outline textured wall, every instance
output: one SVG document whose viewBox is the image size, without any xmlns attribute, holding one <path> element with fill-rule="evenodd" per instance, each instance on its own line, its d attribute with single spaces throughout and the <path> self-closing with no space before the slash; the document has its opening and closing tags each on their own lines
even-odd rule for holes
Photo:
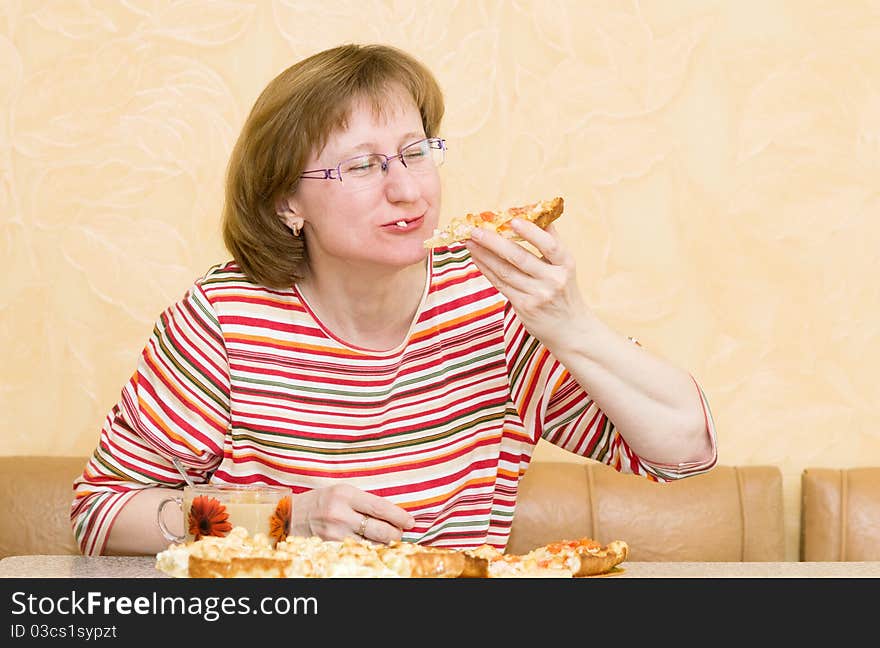
<svg viewBox="0 0 880 648">
<path fill-rule="evenodd" d="M 874 0 L 482 1 L 318 1 L 5 0 L 0 5 L 0 184 L 0 454 L 88 453 L 159 312 L 212 264 L 226 258 L 218 228 L 225 161 L 245 115 L 264 83 L 296 59 L 341 42 L 388 42 L 408 49 L 433 67 L 448 96 L 444 215 L 563 194 L 568 210 L 558 226 L 578 258 L 582 290 L 606 321 L 696 374 L 714 407 L 722 463 L 778 464 L 785 474 L 789 558 L 796 559 L 800 470 L 807 466 L 880 465 L 880 349 L 876 263 L 880 240 L 880 3 Z"/>
</svg>

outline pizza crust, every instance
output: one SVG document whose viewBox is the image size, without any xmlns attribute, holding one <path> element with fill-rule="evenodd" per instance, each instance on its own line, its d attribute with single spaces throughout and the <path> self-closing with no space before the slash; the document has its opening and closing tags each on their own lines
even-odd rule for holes
<svg viewBox="0 0 880 648">
<path fill-rule="evenodd" d="M 406 578 L 459 578 L 466 568 L 466 557 L 463 553 L 458 551 L 422 546 L 413 543 L 395 542 L 385 546 L 378 546 L 376 550 L 383 562 L 396 572 L 399 576 Z"/>
<path fill-rule="evenodd" d="M 574 574 L 575 577 L 591 576 L 608 573 L 620 564 L 625 561 L 628 556 L 628 545 L 621 541 L 613 541 L 608 544 L 607 547 L 602 550 L 594 552 L 588 552 L 580 554 L 580 565 Z"/>
<path fill-rule="evenodd" d="M 292 560 L 288 557 L 235 557 L 228 560 L 214 560 L 190 555 L 188 567 L 188 575 L 192 578 L 282 578 L 291 576 Z"/>
</svg>

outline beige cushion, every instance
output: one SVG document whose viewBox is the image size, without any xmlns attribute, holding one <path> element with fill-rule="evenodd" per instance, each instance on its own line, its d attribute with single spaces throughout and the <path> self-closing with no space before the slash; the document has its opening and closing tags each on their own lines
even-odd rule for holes
<svg viewBox="0 0 880 648">
<path fill-rule="evenodd" d="M 0 558 L 12 555 L 47 554 L 79 554 L 73 535 L 69 515 L 73 494 L 73 481 L 83 470 L 88 460 L 84 457 L 8 456 L 0 458 Z"/>
<path fill-rule="evenodd" d="M 546 542 L 588 536 L 605 543 L 614 540 L 624 540 L 630 545 L 632 561 L 784 561 L 783 495 L 781 470 L 774 466 L 717 466 L 708 473 L 662 484 L 639 477 L 620 473 L 605 465 L 596 463 L 534 462 L 523 478 L 508 551 L 521 553 Z"/>
<path fill-rule="evenodd" d="M 802 490 L 801 559 L 805 561 L 880 561 L 880 466 L 848 469 L 810 468 L 803 471 L 801 482 Z"/>
</svg>

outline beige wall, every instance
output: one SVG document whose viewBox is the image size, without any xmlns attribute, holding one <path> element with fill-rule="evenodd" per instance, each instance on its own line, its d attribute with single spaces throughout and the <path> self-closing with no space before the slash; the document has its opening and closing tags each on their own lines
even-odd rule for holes
<svg viewBox="0 0 880 648">
<path fill-rule="evenodd" d="M 264 83 L 295 60 L 341 41 L 384 41 L 411 50 L 435 70 L 448 96 L 444 216 L 563 194 L 568 210 L 558 226 L 578 259 L 582 290 L 611 325 L 692 371 L 706 389 L 716 418 L 721 463 L 778 464 L 785 475 L 789 559 L 797 559 L 799 476 L 803 467 L 880 465 L 880 313 L 876 261 L 880 240 L 880 4 L 871 0 L 489 1 L 209 1 L 18 0 L 0 5 L 0 454 L 87 454 L 159 312 L 212 264 L 226 258 L 218 231 L 224 165 L 244 116 Z"/>
</svg>

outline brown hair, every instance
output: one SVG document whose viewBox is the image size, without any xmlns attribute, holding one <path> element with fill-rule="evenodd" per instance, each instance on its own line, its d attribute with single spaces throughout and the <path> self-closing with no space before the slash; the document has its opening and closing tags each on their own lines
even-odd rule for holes
<svg viewBox="0 0 880 648">
<path fill-rule="evenodd" d="M 425 66 L 407 53 L 389 46 L 348 44 L 317 53 L 289 67 L 271 81 L 257 99 L 243 127 L 231 155 L 227 171 L 223 217 L 223 235 L 226 246 L 243 271 L 251 280 L 271 288 L 285 288 L 301 278 L 306 251 L 302 235 L 295 237 L 276 211 L 276 201 L 295 190 L 309 154 L 322 149 L 331 133 L 338 128 L 344 128 L 355 100 L 365 97 L 379 115 L 384 111 L 389 88 L 400 85 L 413 99 L 420 112 L 426 136 L 436 137 L 444 111 L 443 96 L 436 79 Z"/>
</svg>

